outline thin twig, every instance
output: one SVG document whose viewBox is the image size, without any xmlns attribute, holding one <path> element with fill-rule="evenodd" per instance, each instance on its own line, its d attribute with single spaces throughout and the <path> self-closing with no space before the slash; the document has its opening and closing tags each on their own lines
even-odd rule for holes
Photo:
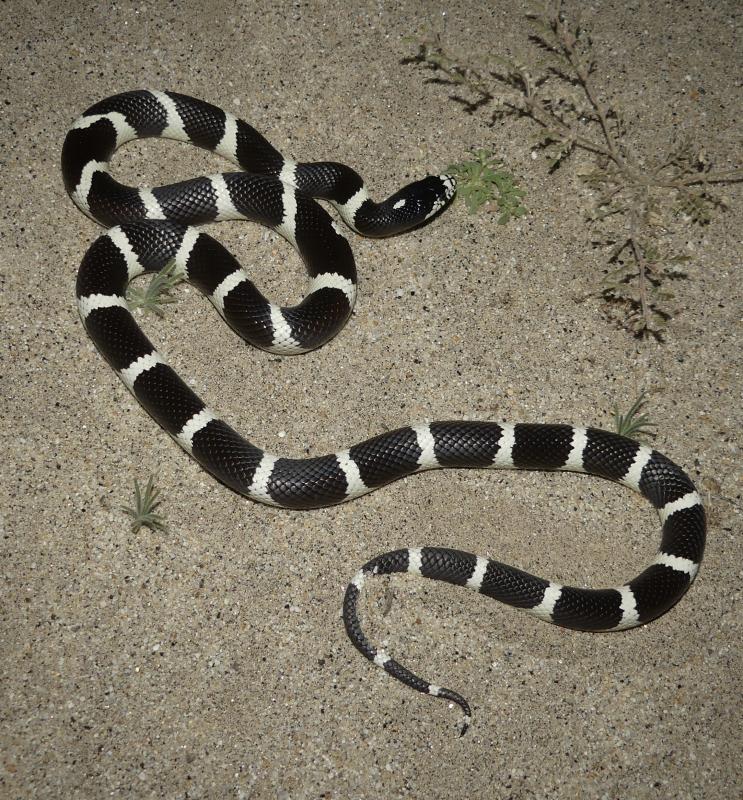
<svg viewBox="0 0 743 800">
<path fill-rule="evenodd" d="M 644 326 L 644 330 L 652 330 L 652 323 L 647 294 L 647 282 L 646 278 L 647 266 L 642 246 L 639 241 L 639 228 L 641 223 L 638 219 L 638 210 L 636 206 L 633 206 L 630 212 L 630 243 L 634 257 L 638 266 L 638 292 Z"/>
</svg>

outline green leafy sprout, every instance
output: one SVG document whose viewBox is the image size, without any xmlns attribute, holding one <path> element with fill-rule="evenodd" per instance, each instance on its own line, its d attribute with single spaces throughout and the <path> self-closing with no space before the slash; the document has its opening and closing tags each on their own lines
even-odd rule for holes
<svg viewBox="0 0 743 800">
<path fill-rule="evenodd" d="M 173 288 L 183 281 L 182 274 L 176 273 L 176 267 L 175 260 L 171 260 L 168 264 L 152 277 L 146 287 L 142 289 L 137 287 L 131 286 L 128 291 L 127 300 L 132 309 L 138 308 L 162 318 L 164 314 L 163 305 L 176 302 L 176 298 L 170 294 Z"/>
<path fill-rule="evenodd" d="M 167 527 L 164 517 L 156 511 L 162 502 L 158 500 L 159 490 L 155 486 L 151 475 L 143 492 L 140 487 L 139 483 L 135 478 L 134 485 L 135 502 L 133 507 L 122 506 L 121 510 L 132 518 L 131 532 L 137 533 L 142 527 L 146 527 L 153 531 L 166 531 Z"/>
<path fill-rule="evenodd" d="M 517 185 L 513 175 L 502 169 L 503 162 L 495 158 L 489 150 L 479 149 L 474 152 L 471 159 L 448 167 L 447 171 L 452 172 L 456 178 L 458 195 L 464 200 L 470 213 L 475 213 L 483 206 L 488 204 L 499 212 L 498 223 L 505 224 L 513 217 L 521 217 L 528 212 L 521 201 L 526 192 Z"/>
<path fill-rule="evenodd" d="M 639 440 L 655 434 L 651 429 L 657 427 L 655 423 L 645 414 L 640 412 L 646 404 L 645 394 L 643 391 L 634 402 L 626 414 L 621 414 L 617 405 L 614 409 L 615 430 L 620 435 Z"/>
</svg>

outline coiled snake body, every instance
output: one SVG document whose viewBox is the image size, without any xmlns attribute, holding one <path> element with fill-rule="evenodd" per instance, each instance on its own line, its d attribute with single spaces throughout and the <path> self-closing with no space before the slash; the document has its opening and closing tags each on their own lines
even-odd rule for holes
<svg viewBox="0 0 743 800">
<path fill-rule="evenodd" d="M 563 586 L 483 557 L 441 547 L 410 548 L 380 555 L 367 563 L 348 585 L 342 609 L 346 629 L 354 645 L 370 660 L 413 689 L 455 702 L 465 711 L 464 733 L 470 718 L 470 707 L 460 694 L 422 680 L 368 641 L 358 622 L 357 601 L 366 579 L 373 575 L 406 572 L 466 586 L 559 625 L 582 630 L 614 630 L 640 625 L 665 612 L 682 596 L 697 573 L 705 544 L 705 513 L 698 493 L 684 472 L 660 453 L 614 433 L 569 425 L 436 422 L 400 428 L 323 457 L 296 459 L 273 456 L 241 437 L 194 394 L 146 338 L 127 308 L 125 289 L 131 278 L 174 262 L 176 271 L 205 294 L 232 328 L 257 347 L 277 353 L 301 353 L 319 346 L 337 333 L 350 315 L 356 293 L 356 272 L 350 247 L 326 211 L 313 198 L 329 200 L 350 227 L 363 235 L 386 236 L 417 226 L 444 209 L 454 194 L 454 182 L 448 175 L 432 176 L 405 187 L 381 204 L 372 202 L 358 173 L 336 162 L 298 164 L 284 158 L 253 127 L 212 105 L 171 92 L 134 91 L 107 98 L 88 109 L 72 126 L 63 146 L 62 169 L 66 188 L 82 211 L 112 229 L 95 241 L 83 258 L 77 281 L 78 307 L 86 328 L 98 348 L 148 413 L 211 474 L 238 492 L 265 503 L 295 509 L 316 508 L 349 500 L 397 479 L 426 469 L 469 467 L 576 471 L 617 481 L 643 494 L 658 511 L 662 526 L 661 549 L 650 567 L 621 587 L 599 590 Z M 298 306 L 282 309 L 268 302 L 222 245 L 190 225 L 227 219 L 251 219 L 276 230 L 297 248 L 311 278 L 309 292 Z M 135 189 L 116 182 L 108 172 L 108 160 L 126 140 L 154 136 L 191 142 L 228 158 L 243 171 L 209 176 L 151 189 Z"/>
</svg>

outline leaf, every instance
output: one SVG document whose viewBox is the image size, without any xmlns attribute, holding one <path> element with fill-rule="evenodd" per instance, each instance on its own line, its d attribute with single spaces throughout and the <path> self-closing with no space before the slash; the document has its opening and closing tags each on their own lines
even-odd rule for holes
<svg viewBox="0 0 743 800">
<path fill-rule="evenodd" d="M 134 287 L 130 287 L 126 300 L 133 309 L 140 308 L 145 312 L 150 312 L 161 318 L 165 315 L 162 305 L 175 303 L 176 299 L 169 294 L 175 286 L 183 281 L 183 277 L 180 273 L 176 273 L 176 264 L 174 259 L 154 275 L 144 290 Z"/>
<path fill-rule="evenodd" d="M 489 150 L 479 149 L 472 153 L 471 160 L 451 165 L 446 169 L 454 174 L 457 179 L 458 192 L 464 201 L 470 213 L 474 213 L 491 202 L 500 213 L 497 223 L 506 224 L 512 216 L 521 217 L 528 211 L 521 201 L 527 193 L 517 185 L 513 175 L 500 168 L 502 164 Z"/>
<path fill-rule="evenodd" d="M 121 510 L 133 518 L 131 529 L 136 534 L 142 527 L 146 527 L 153 531 L 167 531 L 167 526 L 164 519 L 156 510 L 162 502 L 158 498 L 159 490 L 155 488 L 152 476 L 149 477 L 144 493 L 140 488 L 139 482 L 135 479 L 134 484 L 135 502 L 134 507 L 121 506 Z"/>
</svg>

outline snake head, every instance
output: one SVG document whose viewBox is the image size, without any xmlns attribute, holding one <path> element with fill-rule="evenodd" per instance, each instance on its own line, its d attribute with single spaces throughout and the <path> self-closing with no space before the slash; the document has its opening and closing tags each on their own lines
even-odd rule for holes
<svg viewBox="0 0 743 800">
<path fill-rule="evenodd" d="M 451 175 L 444 174 L 435 176 L 429 176 L 406 186 L 375 207 L 374 221 L 370 220 L 368 225 L 363 225 L 365 235 L 389 236 L 414 228 L 428 221 L 446 208 L 453 198 L 456 191 L 456 181 Z"/>
</svg>

